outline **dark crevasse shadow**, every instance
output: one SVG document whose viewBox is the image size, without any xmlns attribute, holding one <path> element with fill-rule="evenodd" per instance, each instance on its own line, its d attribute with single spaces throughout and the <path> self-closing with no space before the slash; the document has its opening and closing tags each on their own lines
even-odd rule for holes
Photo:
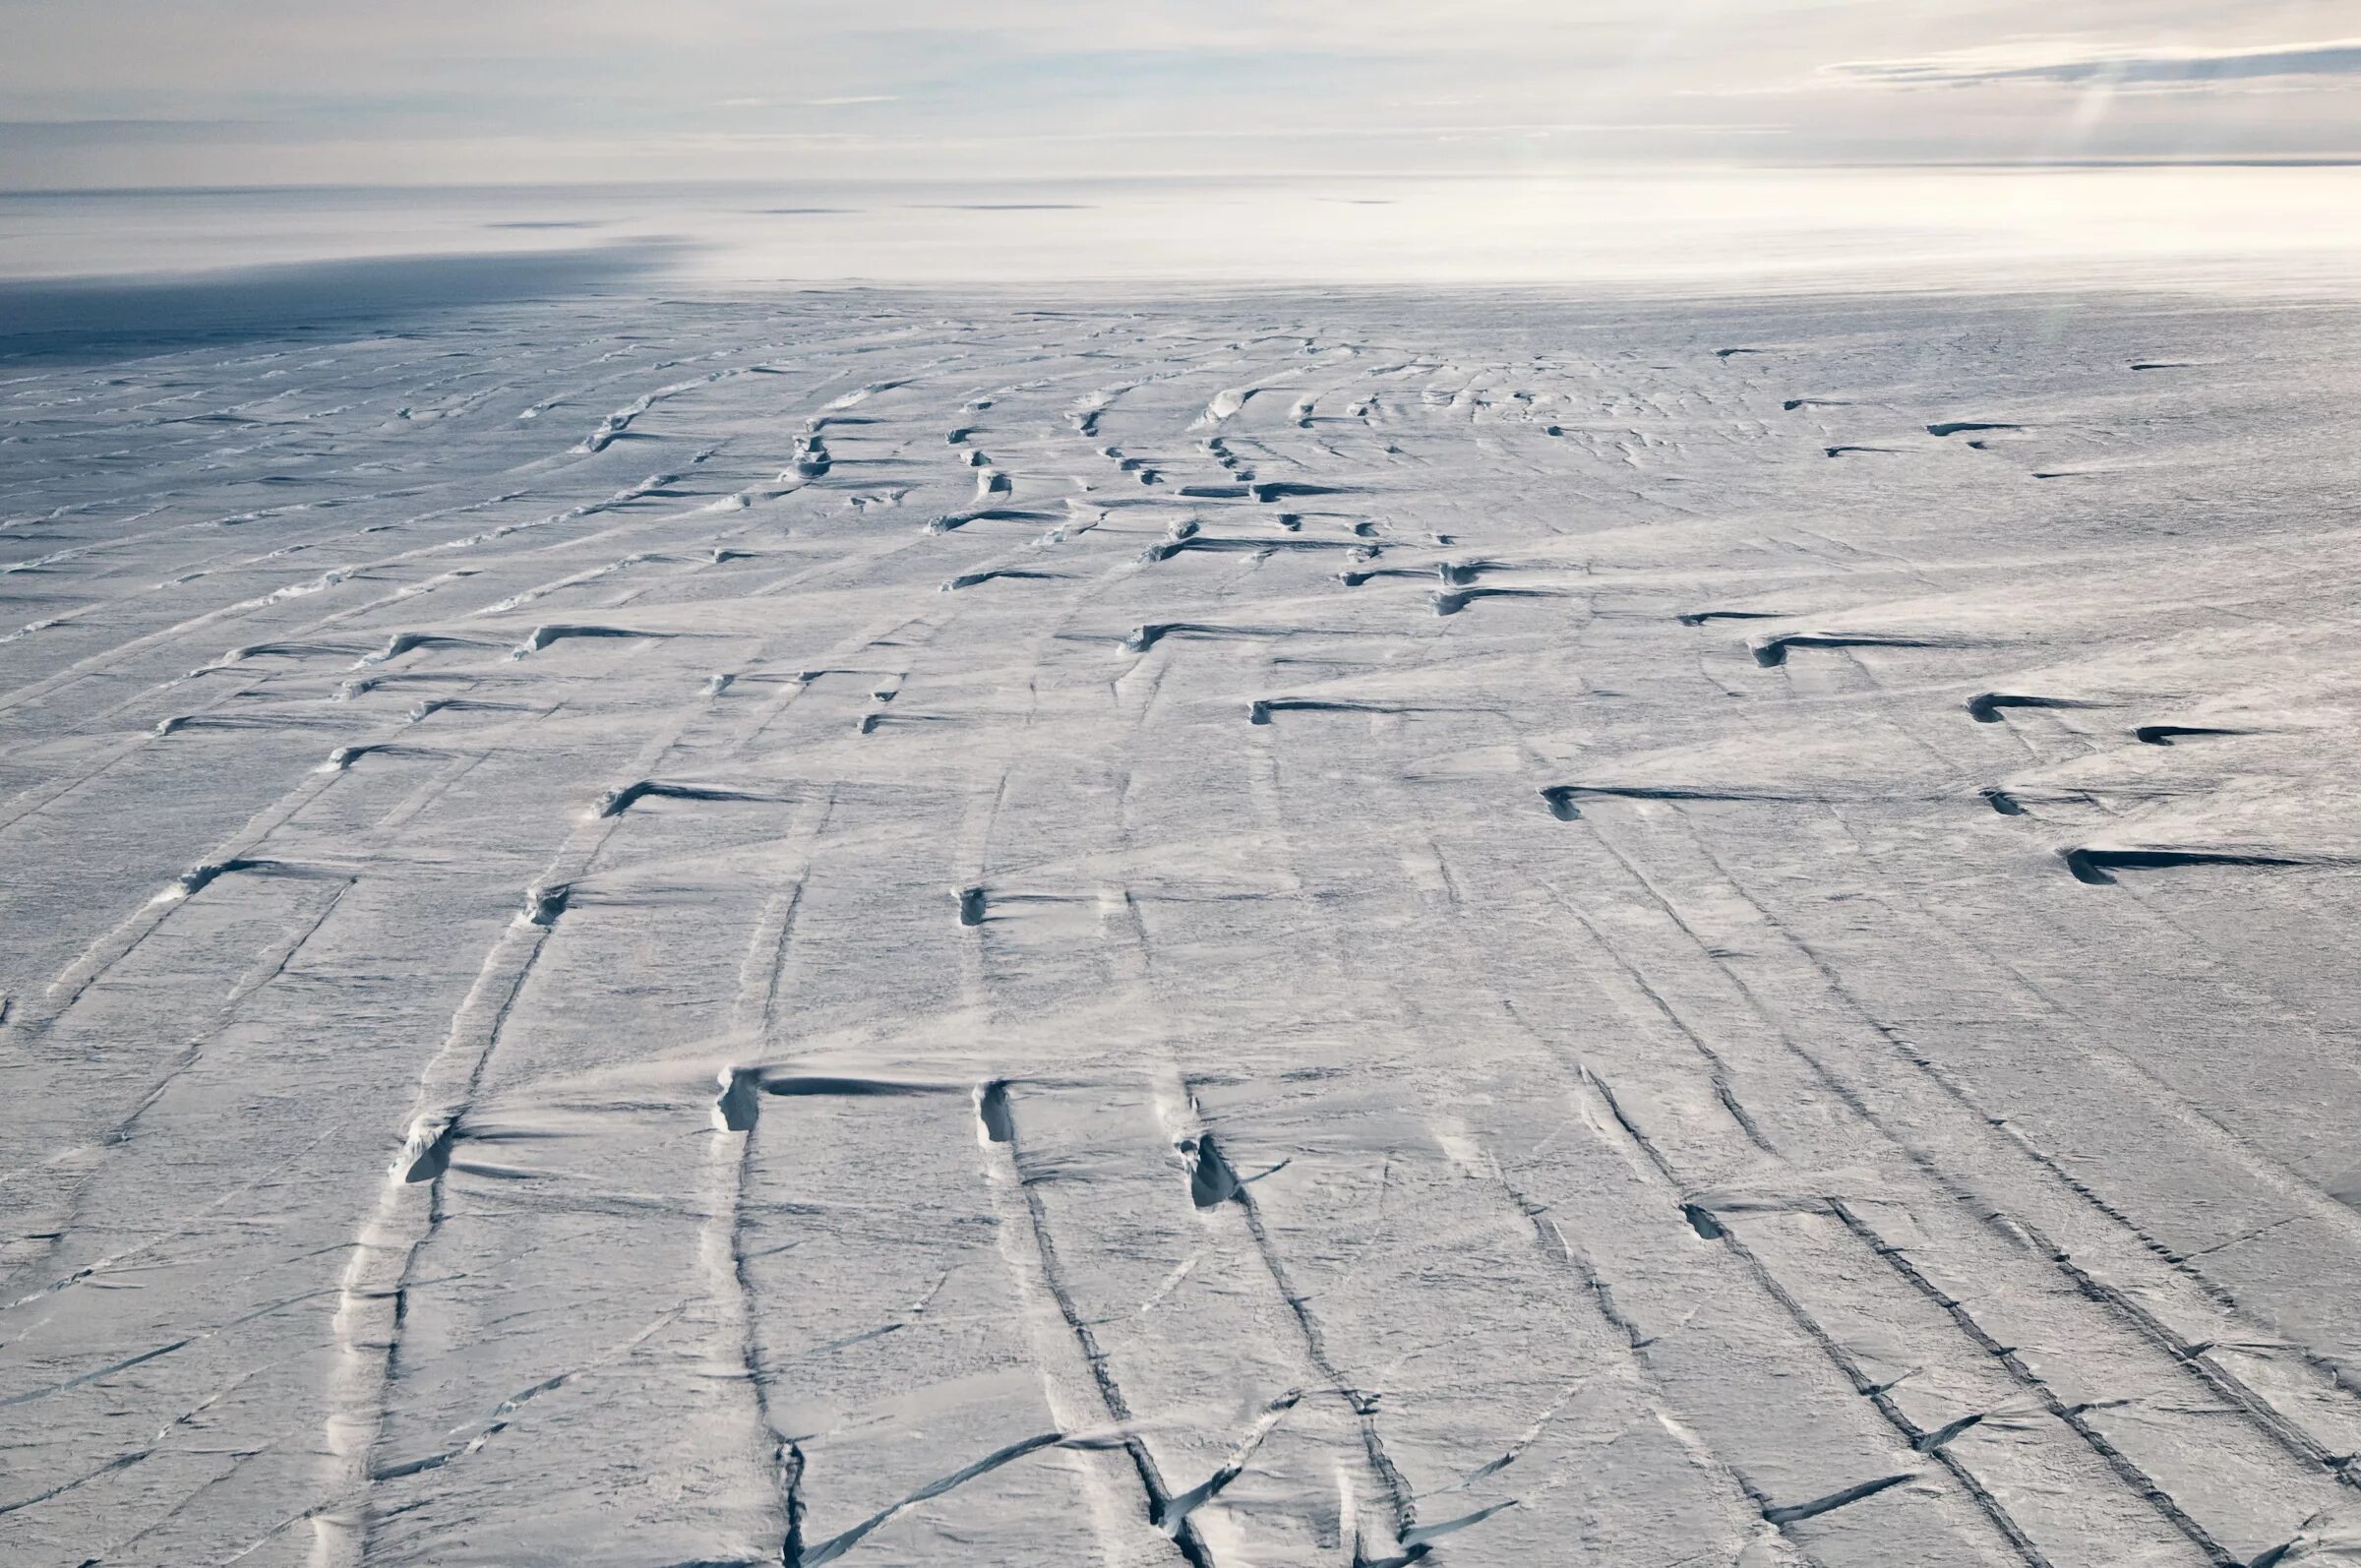
<svg viewBox="0 0 2361 1568">
<path fill-rule="evenodd" d="M 0 280 L 0 359 L 99 357 L 163 344 L 256 338 L 323 326 L 385 325 L 456 308 L 588 294 L 648 277 L 680 256 L 683 245 L 656 241 L 551 252 L 364 257 L 165 276 Z"/>
</svg>

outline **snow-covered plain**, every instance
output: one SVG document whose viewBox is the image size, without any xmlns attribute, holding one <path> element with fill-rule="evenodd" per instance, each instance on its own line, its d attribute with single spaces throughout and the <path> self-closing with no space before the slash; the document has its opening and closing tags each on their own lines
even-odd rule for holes
<svg viewBox="0 0 2361 1568">
<path fill-rule="evenodd" d="M 883 292 L 476 305 L 387 332 L 344 327 L 9 365 L 0 377 L 0 1561 L 46 1564 L 1519 1565 L 2238 1565 L 2361 1559 L 2361 1217 L 2356 442 L 2361 312 L 2125 294 L 1588 307 L 1518 294 L 1292 295 L 1052 307 Z"/>
</svg>

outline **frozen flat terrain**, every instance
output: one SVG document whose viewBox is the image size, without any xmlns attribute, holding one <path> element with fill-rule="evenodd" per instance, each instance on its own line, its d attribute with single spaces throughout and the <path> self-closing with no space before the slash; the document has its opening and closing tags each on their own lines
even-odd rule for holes
<svg viewBox="0 0 2361 1568">
<path fill-rule="evenodd" d="M 2361 536 L 2355 533 L 2361 310 L 2142 295 L 1589 307 L 1515 295 L 1290 295 L 1058 307 L 883 292 L 469 305 L 392 332 L 345 326 L 0 369 L 0 1562 L 166 1565 L 1504 1565 L 2154 1568 L 2361 1560 Z"/>
<path fill-rule="evenodd" d="M 2361 283 L 2350 215 L 2361 204 L 2361 160 L 2327 165 L 1854 169 L 1748 167 L 1446 178 L 1229 174 L 1219 178 L 921 181 L 828 178 L 751 183 L 50 192 L 0 191 L 0 280 L 118 278 L 313 263 L 467 255 L 549 260 L 584 247 L 665 254 L 677 277 L 731 291 L 755 281 L 895 283 L 965 291 L 981 283 L 1038 290 L 1065 278 L 1116 280 L 1157 296 L 1177 286 L 1525 284 L 1647 295 L 1881 288 L 1968 290 L 2107 283 L 2353 295 Z M 276 278 L 279 320 L 294 301 Z M 0 293 L 0 332 L 13 318 Z"/>
</svg>

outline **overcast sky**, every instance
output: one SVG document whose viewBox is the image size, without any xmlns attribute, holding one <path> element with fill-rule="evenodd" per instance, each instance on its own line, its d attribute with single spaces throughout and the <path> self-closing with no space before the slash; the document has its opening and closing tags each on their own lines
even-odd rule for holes
<svg viewBox="0 0 2361 1568">
<path fill-rule="evenodd" d="M 1721 163 L 2361 155 L 2361 0 L 0 0 L 0 186 L 1581 169 L 1639 160 Z"/>
</svg>

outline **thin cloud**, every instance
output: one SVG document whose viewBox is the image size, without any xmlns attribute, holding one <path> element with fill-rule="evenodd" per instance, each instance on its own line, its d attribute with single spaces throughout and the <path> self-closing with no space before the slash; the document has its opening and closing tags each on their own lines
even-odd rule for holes
<svg viewBox="0 0 2361 1568">
<path fill-rule="evenodd" d="M 758 96 L 730 97 L 720 100 L 718 106 L 731 109 L 828 108 L 900 102 L 900 96 L 895 94 L 872 94 L 821 97 L 817 98 L 782 98 Z"/>
<path fill-rule="evenodd" d="M 2361 77 L 2361 38 L 2236 49 L 2173 49 L 2071 43 L 1993 46 L 1907 59 L 1843 62 L 1827 67 L 1827 73 L 1862 84 L 1896 88 L 2028 82 L 2117 87 L 2197 88 L 2293 79 Z"/>
</svg>

